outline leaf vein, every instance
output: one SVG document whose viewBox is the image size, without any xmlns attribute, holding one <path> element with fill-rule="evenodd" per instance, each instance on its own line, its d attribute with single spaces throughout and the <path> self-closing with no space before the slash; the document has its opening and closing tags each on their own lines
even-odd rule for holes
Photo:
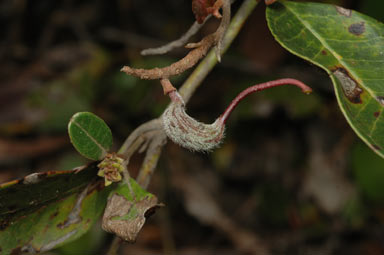
<svg viewBox="0 0 384 255">
<path fill-rule="evenodd" d="M 107 150 L 92 136 L 89 134 L 87 130 L 83 128 L 80 124 L 75 121 L 73 123 L 78 127 L 86 134 L 88 138 L 98 146 L 102 152 L 102 154 L 103 156 L 107 154 Z"/>
</svg>

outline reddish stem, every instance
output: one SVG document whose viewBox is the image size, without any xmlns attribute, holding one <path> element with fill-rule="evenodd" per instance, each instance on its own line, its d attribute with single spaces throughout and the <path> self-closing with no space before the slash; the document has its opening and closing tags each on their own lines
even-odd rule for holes
<svg viewBox="0 0 384 255">
<path fill-rule="evenodd" d="M 229 116 L 240 101 L 250 94 L 254 93 L 255 92 L 274 87 L 284 85 L 293 85 L 298 87 L 301 88 L 304 93 L 308 94 L 312 92 L 312 89 L 300 81 L 295 79 L 289 78 L 284 78 L 286 79 L 281 79 L 267 82 L 255 85 L 248 88 L 243 91 L 235 98 L 233 100 L 223 113 L 219 118 L 223 125 L 225 124 Z"/>
</svg>

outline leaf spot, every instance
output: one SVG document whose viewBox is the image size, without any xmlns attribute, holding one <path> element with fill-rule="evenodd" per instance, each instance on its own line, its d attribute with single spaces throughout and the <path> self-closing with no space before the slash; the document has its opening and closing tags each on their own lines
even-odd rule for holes
<svg viewBox="0 0 384 255">
<path fill-rule="evenodd" d="M 378 111 L 376 112 L 374 112 L 374 117 L 377 118 L 380 116 L 380 112 Z"/>
<path fill-rule="evenodd" d="M 358 85 L 358 84 L 350 75 L 347 70 L 341 67 L 340 67 L 333 71 L 333 75 L 339 80 L 342 87 L 344 93 L 348 100 L 355 104 L 359 104 L 363 102 L 362 101 L 360 97 L 360 95 L 363 91 Z"/>
<path fill-rule="evenodd" d="M 353 34 L 357 36 L 359 36 L 365 32 L 365 23 L 363 22 L 359 22 L 361 23 L 356 23 L 352 24 L 348 27 L 348 31 Z"/>
<path fill-rule="evenodd" d="M 321 53 L 323 55 L 327 55 L 327 51 L 326 50 L 322 50 Z"/>
<path fill-rule="evenodd" d="M 60 211 L 58 211 L 54 212 L 54 213 L 50 215 L 49 219 L 52 220 L 57 216 L 58 216 L 59 212 Z"/>
<path fill-rule="evenodd" d="M 350 9 L 346 9 L 342 7 L 336 6 L 335 6 L 338 13 L 342 15 L 347 17 L 351 17 L 352 11 Z"/>
</svg>

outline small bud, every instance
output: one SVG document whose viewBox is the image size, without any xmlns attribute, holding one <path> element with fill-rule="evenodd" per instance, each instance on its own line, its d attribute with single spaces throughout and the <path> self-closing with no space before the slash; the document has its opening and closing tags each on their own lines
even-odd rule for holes
<svg viewBox="0 0 384 255">
<path fill-rule="evenodd" d="M 104 174 L 104 171 L 103 170 L 99 170 L 97 174 L 98 176 L 102 177 L 106 176 Z"/>
<path fill-rule="evenodd" d="M 104 177 L 105 181 L 105 186 L 109 185 L 113 182 L 118 182 L 122 180 L 122 178 L 121 173 L 125 171 L 126 167 L 124 163 L 124 160 L 113 153 L 114 154 L 107 154 L 103 161 L 98 164 L 98 166 L 100 170 L 98 172 L 98 176 L 103 177 Z"/>
<path fill-rule="evenodd" d="M 106 179 L 105 180 L 105 185 L 106 187 L 112 184 L 112 181 L 110 181 Z"/>
</svg>

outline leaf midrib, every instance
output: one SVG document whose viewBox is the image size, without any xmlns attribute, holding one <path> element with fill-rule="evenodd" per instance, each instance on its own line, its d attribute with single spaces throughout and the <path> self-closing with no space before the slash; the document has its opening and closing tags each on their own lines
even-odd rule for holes
<svg viewBox="0 0 384 255">
<path fill-rule="evenodd" d="M 87 130 L 83 128 L 80 124 L 75 121 L 77 120 L 74 120 L 73 123 L 74 124 L 82 130 L 89 139 L 97 145 L 102 152 L 102 155 L 99 157 L 102 157 L 106 155 L 107 154 L 107 150 L 95 139 L 94 138 L 94 137 L 89 134 Z"/>
</svg>

